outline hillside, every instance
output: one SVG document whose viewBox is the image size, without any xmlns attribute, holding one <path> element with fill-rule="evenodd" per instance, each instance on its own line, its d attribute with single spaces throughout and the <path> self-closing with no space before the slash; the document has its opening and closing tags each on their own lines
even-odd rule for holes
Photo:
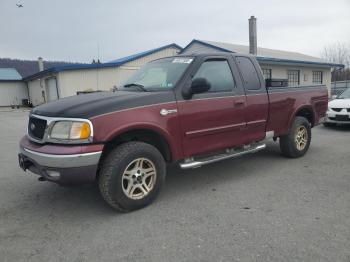
<svg viewBox="0 0 350 262">
<path fill-rule="evenodd" d="M 18 59 L 0 58 L 0 68 L 16 68 L 17 70 L 23 78 L 36 73 L 39 71 L 38 65 L 38 61 L 36 60 L 22 60 Z M 47 69 L 52 67 L 65 65 L 74 64 L 82 64 L 80 63 L 71 62 L 55 61 L 44 61 L 44 69 Z"/>
</svg>

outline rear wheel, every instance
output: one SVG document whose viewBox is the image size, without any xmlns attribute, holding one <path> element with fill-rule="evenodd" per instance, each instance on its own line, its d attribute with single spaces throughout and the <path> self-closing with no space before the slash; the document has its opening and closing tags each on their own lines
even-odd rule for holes
<svg viewBox="0 0 350 262">
<path fill-rule="evenodd" d="M 125 212 L 139 209 L 148 205 L 154 200 L 159 193 L 165 178 L 166 169 L 163 157 L 157 149 L 151 145 L 141 142 L 129 142 L 119 146 L 111 151 L 103 162 L 99 177 L 99 188 L 102 196 L 109 205 L 115 209 Z"/>
<path fill-rule="evenodd" d="M 302 117 L 295 117 L 289 134 L 284 136 L 280 137 L 280 147 L 282 154 L 288 157 L 293 158 L 301 157 L 306 153 L 309 148 L 311 141 L 311 128 L 310 124 L 306 118 Z"/>
</svg>

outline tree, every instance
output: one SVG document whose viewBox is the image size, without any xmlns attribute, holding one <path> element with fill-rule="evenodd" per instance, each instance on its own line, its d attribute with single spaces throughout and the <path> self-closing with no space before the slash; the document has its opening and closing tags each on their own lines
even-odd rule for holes
<svg viewBox="0 0 350 262">
<path fill-rule="evenodd" d="M 331 63 L 342 64 L 346 67 L 340 71 L 339 68 L 333 68 L 332 71 L 332 81 L 350 80 L 350 47 L 347 47 L 344 43 L 338 42 L 335 43 L 324 47 L 324 48 L 321 54 L 321 57 L 325 60 Z"/>
</svg>

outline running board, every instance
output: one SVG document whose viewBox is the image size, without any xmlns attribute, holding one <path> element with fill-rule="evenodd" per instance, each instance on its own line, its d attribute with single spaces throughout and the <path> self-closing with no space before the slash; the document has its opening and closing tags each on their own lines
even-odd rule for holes
<svg viewBox="0 0 350 262">
<path fill-rule="evenodd" d="M 187 159 L 182 163 L 180 163 L 180 167 L 183 169 L 187 169 L 200 167 L 204 165 L 231 158 L 237 157 L 250 153 L 254 153 L 263 149 L 266 147 L 266 144 L 260 144 L 256 145 L 244 146 L 243 148 L 235 149 L 228 149 L 227 148 L 226 153 L 222 153 L 217 155 L 206 157 L 201 159 L 195 160 L 193 158 Z"/>
</svg>

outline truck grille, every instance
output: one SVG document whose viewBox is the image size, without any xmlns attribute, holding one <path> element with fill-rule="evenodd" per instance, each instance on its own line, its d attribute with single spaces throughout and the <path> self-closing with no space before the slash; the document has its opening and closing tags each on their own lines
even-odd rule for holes
<svg viewBox="0 0 350 262">
<path fill-rule="evenodd" d="M 47 121 L 42 119 L 31 117 L 30 117 L 28 125 L 28 134 L 33 138 L 39 140 L 43 139 L 44 136 L 47 123 Z"/>
</svg>

